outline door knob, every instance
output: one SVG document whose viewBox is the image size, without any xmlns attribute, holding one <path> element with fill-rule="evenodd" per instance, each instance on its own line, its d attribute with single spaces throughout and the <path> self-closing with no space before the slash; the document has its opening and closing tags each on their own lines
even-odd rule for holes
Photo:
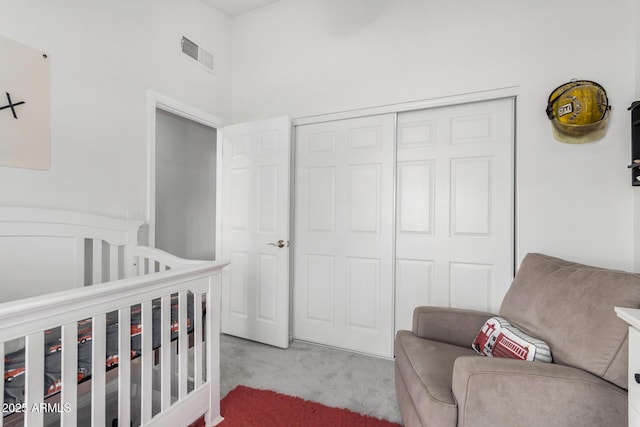
<svg viewBox="0 0 640 427">
<path fill-rule="evenodd" d="M 275 247 L 282 248 L 284 248 L 286 245 L 287 247 L 289 246 L 289 242 L 288 241 L 286 242 L 283 240 L 278 240 L 277 242 L 273 243 L 274 242 L 270 243 L 267 244 Z"/>
</svg>

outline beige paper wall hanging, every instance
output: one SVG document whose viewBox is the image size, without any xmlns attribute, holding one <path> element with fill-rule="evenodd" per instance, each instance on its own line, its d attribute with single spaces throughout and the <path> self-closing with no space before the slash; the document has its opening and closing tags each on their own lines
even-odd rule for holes
<svg viewBox="0 0 640 427">
<path fill-rule="evenodd" d="M 50 65 L 46 53 L 0 36 L 0 166 L 6 166 L 46 170 L 50 168 Z"/>
</svg>

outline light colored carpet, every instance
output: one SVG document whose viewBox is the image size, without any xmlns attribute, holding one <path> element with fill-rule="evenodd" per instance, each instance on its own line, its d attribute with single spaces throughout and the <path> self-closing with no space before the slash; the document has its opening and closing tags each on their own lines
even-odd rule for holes
<svg viewBox="0 0 640 427">
<path fill-rule="evenodd" d="M 401 422 L 395 394 L 393 361 L 295 341 L 285 350 L 226 335 L 221 335 L 221 395 L 224 396 L 239 384 L 255 388 L 268 389 L 335 407 L 347 408 L 353 411 L 398 423 Z"/>
</svg>

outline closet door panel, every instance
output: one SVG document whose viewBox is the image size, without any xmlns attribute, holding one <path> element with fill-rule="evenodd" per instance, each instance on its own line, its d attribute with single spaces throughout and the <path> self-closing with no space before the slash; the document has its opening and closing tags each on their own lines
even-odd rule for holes
<svg viewBox="0 0 640 427">
<path fill-rule="evenodd" d="M 450 281 L 450 285 L 451 305 L 455 307 L 462 307 L 466 308 L 486 311 L 491 304 L 492 296 L 492 279 L 494 267 L 489 264 L 478 264 L 458 262 L 451 262 L 449 275 Z"/>
<path fill-rule="evenodd" d="M 432 291 L 434 284 L 434 277 L 435 271 L 433 262 L 426 260 L 402 259 L 396 259 L 396 283 L 405 284 L 405 286 L 398 286 L 396 292 L 396 307 L 410 307 L 416 304 L 417 301 L 428 301 L 432 300 Z M 406 286 L 406 284 L 414 284 L 414 286 Z M 403 329 L 411 330 L 410 326 Z"/>
<path fill-rule="evenodd" d="M 432 234 L 434 230 L 434 199 L 435 193 L 434 189 L 435 181 L 434 172 L 436 164 L 432 161 L 425 161 L 417 162 L 412 161 L 408 162 L 399 162 L 398 167 L 398 213 L 397 218 L 399 230 L 405 234 Z M 416 212 L 421 213 L 416 216 Z"/>
<path fill-rule="evenodd" d="M 513 262 L 514 114 L 514 99 L 503 99 L 400 113 L 398 117 L 397 140 L 397 164 L 398 208 L 396 226 L 396 329 L 411 329 L 413 309 L 419 305 L 435 305 L 496 311 L 513 277 Z"/>
<path fill-rule="evenodd" d="M 392 357 L 393 331 L 393 257 L 394 179 L 394 146 L 395 114 L 384 115 L 296 126 L 294 257 L 294 337 L 299 339 L 387 357 Z"/>
<path fill-rule="evenodd" d="M 451 159 L 451 198 L 450 217 L 451 235 L 478 235 L 491 236 L 492 220 L 491 212 L 494 207 L 492 197 L 493 192 L 492 171 L 493 158 L 475 158 Z"/>
<path fill-rule="evenodd" d="M 379 307 L 380 259 L 373 259 L 355 258 L 351 257 L 347 259 L 347 279 L 346 283 L 347 297 L 347 310 L 346 323 L 349 327 L 370 329 L 368 330 L 377 331 L 379 320 L 377 314 Z"/>
<path fill-rule="evenodd" d="M 303 261 L 306 264 L 302 267 L 306 273 L 304 280 L 305 286 L 300 288 L 301 298 L 296 300 L 304 303 L 304 307 L 300 309 L 305 313 L 305 320 L 313 322 L 321 321 L 319 322 L 333 323 L 334 319 L 335 307 L 334 303 L 335 299 L 335 257 L 324 255 L 306 255 Z"/>
<path fill-rule="evenodd" d="M 320 167 L 318 168 L 309 168 L 307 172 L 308 188 L 307 187 L 308 203 L 306 211 L 299 214 L 307 214 L 308 231 L 319 232 L 333 232 L 335 228 L 335 204 L 336 200 L 335 187 L 335 167 Z"/>
</svg>

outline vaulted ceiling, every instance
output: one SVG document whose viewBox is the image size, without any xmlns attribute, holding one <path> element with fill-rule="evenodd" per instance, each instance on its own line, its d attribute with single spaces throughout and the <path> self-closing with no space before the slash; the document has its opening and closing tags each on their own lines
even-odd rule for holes
<svg viewBox="0 0 640 427">
<path fill-rule="evenodd" d="M 202 0 L 206 3 L 229 16 L 234 17 L 244 13 L 280 0 Z"/>
</svg>

